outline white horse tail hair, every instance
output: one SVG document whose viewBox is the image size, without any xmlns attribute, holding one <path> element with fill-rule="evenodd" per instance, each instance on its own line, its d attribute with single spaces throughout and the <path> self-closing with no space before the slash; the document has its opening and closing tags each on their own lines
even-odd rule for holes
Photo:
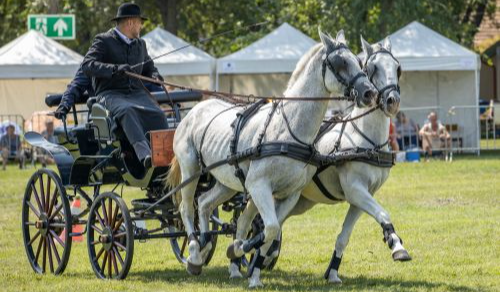
<svg viewBox="0 0 500 292">
<path fill-rule="evenodd" d="M 174 188 L 180 184 L 182 179 L 181 174 L 180 164 L 179 163 L 175 156 L 171 159 L 170 168 L 164 181 L 164 185 L 168 188 Z"/>
<path fill-rule="evenodd" d="M 172 189 L 176 187 L 180 184 L 182 179 L 180 165 L 178 161 L 175 156 L 171 159 L 170 168 L 164 180 L 164 185 L 167 190 Z M 182 198 L 180 190 L 174 195 L 173 196 L 173 201 L 176 206 L 179 207 L 181 202 Z"/>
</svg>

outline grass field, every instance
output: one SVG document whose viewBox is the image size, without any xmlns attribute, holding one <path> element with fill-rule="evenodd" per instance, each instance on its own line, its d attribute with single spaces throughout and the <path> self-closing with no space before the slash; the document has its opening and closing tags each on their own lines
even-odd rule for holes
<svg viewBox="0 0 500 292">
<path fill-rule="evenodd" d="M 474 291 L 500 291 L 500 156 L 491 155 L 478 157 L 456 157 L 453 163 L 438 161 L 413 164 L 400 164 L 394 167 L 388 181 L 376 196 L 381 204 L 390 212 L 398 234 L 402 237 L 414 261 L 403 263 L 394 263 L 391 258 L 390 251 L 382 241 L 381 229 L 373 219 L 364 214 L 356 227 L 344 257 L 340 273 L 344 283 L 340 286 L 329 285 L 321 278 L 327 266 L 347 208 L 346 204 L 333 207 L 319 206 L 303 216 L 290 219 L 284 229 L 284 239 L 281 256 L 274 271 L 264 273 L 262 278 L 267 290 L 280 291 Z M 224 237 L 219 238 L 218 249 L 211 263 L 200 277 L 189 277 L 184 268 L 176 260 L 166 239 L 136 244 L 133 264 L 127 280 L 121 281 L 103 281 L 95 279 L 89 263 L 85 243 L 74 243 L 68 267 L 62 276 L 37 275 L 32 272 L 25 254 L 20 229 L 21 202 L 26 182 L 34 169 L 20 170 L 11 165 L 7 172 L 0 172 L 0 291 L 207 291 L 238 291 L 247 289 L 247 280 L 228 280 L 225 250 L 230 241 Z M 124 196 L 128 202 L 133 198 L 142 196 L 141 191 L 129 189 Z"/>
</svg>

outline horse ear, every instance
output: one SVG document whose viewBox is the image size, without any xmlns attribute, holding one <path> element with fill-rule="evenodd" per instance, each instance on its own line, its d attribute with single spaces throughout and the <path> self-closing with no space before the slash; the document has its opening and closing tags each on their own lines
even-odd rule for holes
<svg viewBox="0 0 500 292">
<path fill-rule="evenodd" d="M 364 63 L 366 63 L 367 59 L 369 58 L 369 56 L 373 54 L 373 49 L 371 45 L 364 39 L 362 35 L 361 36 L 361 42 L 363 51 L 365 55 Z"/>
<path fill-rule="evenodd" d="M 333 47 L 335 45 L 333 41 L 329 36 L 322 32 L 320 27 L 318 27 L 318 33 L 322 42 L 325 48 L 326 47 Z"/>
<path fill-rule="evenodd" d="M 337 33 L 336 40 L 337 42 L 342 43 L 346 45 L 347 43 L 344 33 L 344 30 L 342 29 Z"/>
<path fill-rule="evenodd" d="M 383 48 L 390 52 L 391 52 L 392 46 L 391 42 L 389 37 L 386 37 L 383 42 L 382 45 Z"/>
</svg>

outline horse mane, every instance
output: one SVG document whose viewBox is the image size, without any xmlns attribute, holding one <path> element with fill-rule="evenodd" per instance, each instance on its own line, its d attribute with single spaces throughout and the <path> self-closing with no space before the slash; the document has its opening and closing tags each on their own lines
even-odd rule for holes
<svg viewBox="0 0 500 292">
<path fill-rule="evenodd" d="M 305 55 L 301 57 L 296 66 L 288 82 L 286 91 L 287 90 L 289 90 L 291 86 L 295 83 L 301 74 L 304 70 L 309 61 L 319 50 L 323 48 L 323 44 L 319 43 L 311 48 Z"/>
</svg>

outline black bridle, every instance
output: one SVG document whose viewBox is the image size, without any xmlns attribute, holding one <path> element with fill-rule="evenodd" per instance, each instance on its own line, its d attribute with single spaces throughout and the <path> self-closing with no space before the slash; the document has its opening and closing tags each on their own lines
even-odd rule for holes
<svg viewBox="0 0 500 292">
<path fill-rule="evenodd" d="M 326 85 L 325 74 L 326 76 L 326 68 L 328 67 L 332 74 L 336 77 L 337 81 L 345 87 L 344 94 L 346 96 L 350 96 L 354 98 L 358 98 L 358 93 L 354 86 L 355 82 L 361 77 L 366 76 L 366 72 L 362 71 L 357 74 L 352 78 L 348 81 L 343 78 L 335 67 L 331 62 L 329 56 L 334 53 L 342 49 L 349 50 L 349 48 L 344 44 L 340 44 L 329 51 L 327 47 L 325 54 L 324 53 L 323 57 L 322 70 L 322 75 L 325 88 L 327 88 Z M 362 62 L 358 59 L 361 68 L 362 66 Z"/>
<path fill-rule="evenodd" d="M 399 61 L 395 58 L 391 52 L 383 48 L 382 47 L 379 51 L 375 52 L 369 56 L 368 57 L 363 67 L 363 70 L 367 75 L 371 83 L 376 87 L 376 86 L 373 82 L 373 78 L 377 71 L 377 67 L 375 66 L 373 71 L 372 72 L 368 72 L 368 64 L 371 59 L 378 54 L 386 54 L 390 56 L 398 65 L 397 74 L 398 80 L 398 82 L 401 75 L 401 66 Z M 399 82 L 396 84 L 390 84 L 380 89 L 377 88 L 377 89 L 379 93 L 379 97 L 387 96 L 390 92 L 394 91 L 398 92 L 399 95 L 400 93 L 400 89 Z"/>
</svg>

